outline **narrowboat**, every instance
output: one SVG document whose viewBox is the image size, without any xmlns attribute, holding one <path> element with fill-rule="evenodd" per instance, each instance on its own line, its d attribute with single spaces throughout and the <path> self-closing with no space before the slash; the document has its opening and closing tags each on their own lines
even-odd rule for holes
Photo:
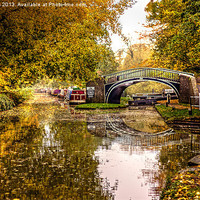
<svg viewBox="0 0 200 200">
<path fill-rule="evenodd" d="M 86 101 L 86 94 L 85 90 L 71 90 L 69 93 L 69 103 L 72 104 L 76 104 L 85 103 Z"/>
<path fill-rule="evenodd" d="M 58 98 L 64 99 L 67 94 L 68 90 L 66 89 L 61 89 L 60 93 L 58 94 Z"/>
<path fill-rule="evenodd" d="M 60 89 L 56 89 L 51 91 L 51 95 L 56 96 L 62 91 Z"/>
<path fill-rule="evenodd" d="M 69 101 L 69 104 L 78 104 L 85 103 L 86 101 L 86 94 L 85 90 L 82 90 L 78 88 L 74 89 L 64 89 L 58 90 L 60 89 L 53 90 L 51 91 L 51 95 L 56 96 L 60 99 L 64 99 L 64 101 Z"/>
</svg>

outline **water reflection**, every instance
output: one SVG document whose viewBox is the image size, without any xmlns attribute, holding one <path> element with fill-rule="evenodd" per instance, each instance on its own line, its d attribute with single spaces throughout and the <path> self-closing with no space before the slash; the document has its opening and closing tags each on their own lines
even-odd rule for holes
<svg viewBox="0 0 200 200">
<path fill-rule="evenodd" d="M 114 113 L 104 114 L 95 116 L 93 115 L 87 115 L 87 119 L 88 129 L 92 134 L 104 136 L 107 134 L 109 135 L 112 130 L 112 134 L 117 135 L 115 134 L 122 135 L 120 134 L 139 135 L 137 136 L 144 135 L 152 135 L 161 134 L 164 132 L 172 132 L 172 131 L 160 116 L 155 110 L 156 109 L 152 110 L 153 108 L 154 107 L 150 107 L 150 109 L 143 111 L 145 110 L 125 110 L 124 112 Z"/>
<path fill-rule="evenodd" d="M 99 171 L 104 179 L 110 182 L 111 188 L 114 186 L 117 181 L 118 185 L 116 192 L 114 192 L 115 196 L 115 199 L 136 199 L 140 200 L 145 199 L 152 199 L 150 191 L 152 194 L 153 188 L 159 188 L 159 183 L 155 180 L 155 176 L 158 172 L 158 162 L 156 158 L 158 153 L 157 151 L 142 151 L 140 147 L 136 148 L 135 151 L 129 151 L 122 149 L 120 145 L 114 141 L 113 141 L 111 146 L 108 150 L 104 149 L 98 149 L 96 154 L 101 160 L 99 167 Z"/>
<path fill-rule="evenodd" d="M 2 153 L 1 151 L 0 164 L 0 199 L 74 199 L 112 199 L 112 195 L 108 190 L 103 189 L 97 168 L 99 163 L 97 159 L 94 156 L 94 152 L 97 148 L 101 140 L 93 136 L 87 132 L 86 122 L 62 120 L 64 121 L 52 121 L 48 123 L 41 123 L 37 131 L 30 126 L 28 130 L 31 130 L 32 139 L 30 140 L 26 138 L 20 141 L 15 141 L 15 138 L 11 139 L 13 143 L 6 147 Z M 13 128 L 8 129 L 12 132 L 21 124 L 24 128 L 23 120 L 19 119 L 18 121 L 13 121 Z M 7 129 L 3 129 L 1 135 L 8 135 Z M 1 140 L 1 144 L 4 144 L 6 141 Z M 12 124 L 7 118 L 6 122 Z"/>
<path fill-rule="evenodd" d="M 34 105 L 26 105 L 14 114 L 8 117 L 2 117 L 0 124 L 0 142 L 1 146 L 0 157 L 0 199 L 91 199 L 109 199 L 122 200 L 129 199 L 146 200 L 159 199 L 159 193 L 165 179 L 166 175 L 171 174 L 187 166 L 187 162 L 191 157 L 199 152 L 199 136 L 173 132 L 169 132 L 165 134 L 138 134 L 142 130 L 139 131 L 129 126 L 125 123 L 121 124 L 124 118 L 118 116 L 127 116 L 125 112 L 110 114 L 113 127 L 121 128 L 122 132 L 115 132 L 108 121 L 108 115 L 103 114 L 87 115 L 72 113 L 69 108 L 62 108 L 55 104 L 47 105 L 32 104 Z M 125 130 L 134 131 L 135 135 L 121 134 Z M 160 126 L 164 130 L 166 129 Z"/>
<path fill-rule="evenodd" d="M 123 121 L 124 119 L 125 124 L 130 127 L 142 132 L 152 133 L 156 133 L 164 131 L 168 129 L 170 129 L 169 128 L 165 122 L 161 117 L 155 110 L 154 107 L 146 107 L 146 109 L 142 110 L 131 110 L 125 115 Z"/>
<path fill-rule="evenodd" d="M 200 150 L 200 145 L 199 141 L 200 137 L 196 135 L 195 137 L 187 134 L 179 133 L 175 133 L 173 134 L 153 137 L 143 136 L 144 137 L 124 135 L 115 139 L 105 138 L 103 140 L 104 145 L 99 147 L 96 153 L 100 161 L 99 168 L 98 168 L 102 178 L 110 183 L 110 192 L 114 186 L 117 181 L 117 189 L 114 193 L 116 200 L 127 199 L 150 200 L 159 198 L 161 187 L 164 183 L 166 176 L 174 173 L 186 167 L 187 165 L 187 161 Z"/>
</svg>

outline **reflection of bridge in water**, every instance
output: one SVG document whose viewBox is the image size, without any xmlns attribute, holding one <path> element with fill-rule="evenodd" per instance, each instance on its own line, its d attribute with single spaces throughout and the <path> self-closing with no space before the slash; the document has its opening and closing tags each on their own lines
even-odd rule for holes
<svg viewBox="0 0 200 200">
<path fill-rule="evenodd" d="M 123 117 L 126 116 L 130 117 L 128 112 L 125 116 L 125 112 L 120 113 L 110 113 L 106 115 L 92 116 L 91 115 L 87 116 L 87 127 L 89 132 L 93 135 L 103 137 L 101 147 L 99 151 L 98 150 L 102 164 L 101 173 L 105 168 L 105 172 L 109 168 L 113 169 L 109 176 L 107 173 L 105 177 L 109 179 L 109 177 L 113 178 L 117 173 L 123 174 L 123 170 L 134 170 L 134 174 L 137 174 L 137 182 L 141 183 L 142 187 L 148 185 L 149 189 L 147 194 L 154 199 L 159 199 L 161 188 L 165 181 L 165 175 L 182 169 L 187 166 L 188 160 L 194 155 L 200 151 L 200 136 L 180 132 L 176 132 L 171 129 L 156 133 L 150 133 L 139 131 L 127 126 Z M 126 161 L 130 159 L 130 162 Z M 142 111 L 144 115 L 146 114 Z"/>
<path fill-rule="evenodd" d="M 175 132 L 174 130 L 170 128 L 164 131 L 156 133 L 148 133 L 136 130 L 132 128 L 127 126 L 122 119 L 116 119 L 115 117 L 111 116 L 108 114 L 105 118 L 98 121 L 87 121 L 87 128 L 90 133 L 97 136 L 104 137 L 110 137 L 112 138 L 118 136 L 117 138 L 119 138 L 119 143 L 120 143 L 133 146 L 150 147 L 154 146 L 155 147 L 165 146 L 172 145 L 186 144 L 190 145 L 192 150 L 200 150 L 200 136 L 186 133 L 179 132 Z"/>
<path fill-rule="evenodd" d="M 152 136 L 136 136 L 122 135 L 119 140 L 119 144 L 120 143 L 124 145 L 130 145 L 134 147 L 138 146 L 147 148 L 150 147 L 160 147 L 178 145 L 186 144 L 190 146 L 191 150 L 198 151 L 200 150 L 200 137 L 196 135 L 192 135 L 184 133 L 181 133 L 171 132 L 171 134 L 158 135 Z"/>
<path fill-rule="evenodd" d="M 173 134 L 173 130 L 170 128 L 166 130 L 160 132 L 154 133 L 143 132 L 130 127 L 126 125 L 126 124 L 123 119 L 118 117 L 119 116 L 114 115 L 110 116 L 111 115 L 107 115 L 106 120 L 106 124 L 107 130 L 111 130 L 118 134 L 118 135 L 127 134 L 134 136 L 155 136 L 169 134 Z"/>
</svg>

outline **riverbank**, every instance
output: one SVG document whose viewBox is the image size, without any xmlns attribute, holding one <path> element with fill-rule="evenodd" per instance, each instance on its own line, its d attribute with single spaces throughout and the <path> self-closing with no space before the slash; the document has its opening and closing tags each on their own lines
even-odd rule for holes
<svg viewBox="0 0 200 200">
<path fill-rule="evenodd" d="M 187 199 L 199 200 L 200 198 L 200 167 L 196 168 L 192 168 L 181 171 L 178 173 L 173 177 L 168 178 L 166 182 L 166 186 L 161 195 L 161 200 L 172 200 L 176 199 L 189 200 Z"/>
<path fill-rule="evenodd" d="M 155 107 L 158 112 L 163 117 L 165 121 L 170 127 L 174 129 L 196 134 L 200 134 L 200 111 L 198 108 L 190 110 L 190 105 L 188 104 L 179 104 L 177 100 L 173 101 L 172 102 L 172 103 L 167 106 L 166 106 L 165 102 L 160 102 L 160 104 L 155 105 Z"/>
<path fill-rule="evenodd" d="M 116 109 L 121 108 L 125 108 L 128 106 L 121 104 L 116 104 L 100 103 L 90 103 L 86 104 L 81 104 L 76 106 L 75 109 L 78 109 L 76 110 L 81 109 L 89 110 L 92 109 L 90 110 L 101 109 Z"/>
<path fill-rule="evenodd" d="M 0 92 L 0 111 L 4 111 L 9 110 L 17 106 L 26 100 L 30 98 L 33 94 L 33 90 L 31 89 L 24 88 L 24 89 L 8 91 Z"/>
<path fill-rule="evenodd" d="M 192 109 L 192 112 L 190 109 L 190 105 L 188 104 L 182 104 L 178 103 L 178 100 L 172 100 L 170 104 L 167 107 L 165 101 L 161 101 L 157 103 L 160 103 L 155 106 L 157 110 L 162 116 L 166 121 L 181 120 L 189 119 L 198 118 L 200 119 L 200 110 L 197 108 Z"/>
<path fill-rule="evenodd" d="M 128 105 L 128 100 L 131 98 L 127 97 L 121 97 L 120 104 L 103 103 L 90 103 L 80 104 L 76 106 L 75 105 L 75 109 L 79 110 L 83 109 L 81 110 L 89 110 L 104 109 L 113 109 L 126 108 Z"/>
<path fill-rule="evenodd" d="M 166 181 L 165 187 L 162 192 L 161 196 L 161 200 L 176 199 L 187 199 L 200 200 L 200 174 L 199 176 L 200 169 L 200 165 L 198 165 L 194 168 L 188 166 L 188 168 L 179 172 L 173 177 L 168 177 Z M 164 119 L 169 126 L 176 130 L 180 130 L 183 132 L 191 133 L 200 134 L 200 110 L 194 108 L 191 113 L 189 104 L 180 104 L 176 101 L 173 101 L 167 108 L 164 102 L 160 102 L 161 104 L 154 106 L 158 112 Z"/>
</svg>

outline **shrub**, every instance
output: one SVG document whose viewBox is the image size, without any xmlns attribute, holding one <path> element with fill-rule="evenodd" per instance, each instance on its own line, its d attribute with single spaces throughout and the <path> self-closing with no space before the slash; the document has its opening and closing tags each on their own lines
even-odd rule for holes
<svg viewBox="0 0 200 200">
<path fill-rule="evenodd" d="M 14 108 L 12 107 L 16 106 L 21 103 L 25 100 L 29 99 L 32 94 L 33 89 L 19 89 L 21 90 L 17 90 L 5 92 L 1 94 L 0 95 L 0 111 L 8 110 Z"/>
<path fill-rule="evenodd" d="M 0 94 L 0 111 L 8 110 L 13 108 L 15 105 L 14 101 L 4 94 Z"/>
<path fill-rule="evenodd" d="M 17 105 L 23 102 L 24 100 L 23 96 L 17 92 L 10 92 L 6 93 L 7 96 L 14 101 L 15 105 Z"/>
<path fill-rule="evenodd" d="M 21 89 L 16 92 L 19 93 L 19 96 L 20 94 L 23 99 L 24 100 L 26 100 L 30 98 L 33 94 L 33 89 L 25 88 L 23 89 Z"/>
<path fill-rule="evenodd" d="M 29 99 L 29 98 L 32 94 L 32 90 L 30 89 L 22 89 L 20 90 L 10 91 L 6 93 L 7 96 L 14 101 L 15 105 L 17 105 L 21 103 L 25 100 Z"/>
</svg>

